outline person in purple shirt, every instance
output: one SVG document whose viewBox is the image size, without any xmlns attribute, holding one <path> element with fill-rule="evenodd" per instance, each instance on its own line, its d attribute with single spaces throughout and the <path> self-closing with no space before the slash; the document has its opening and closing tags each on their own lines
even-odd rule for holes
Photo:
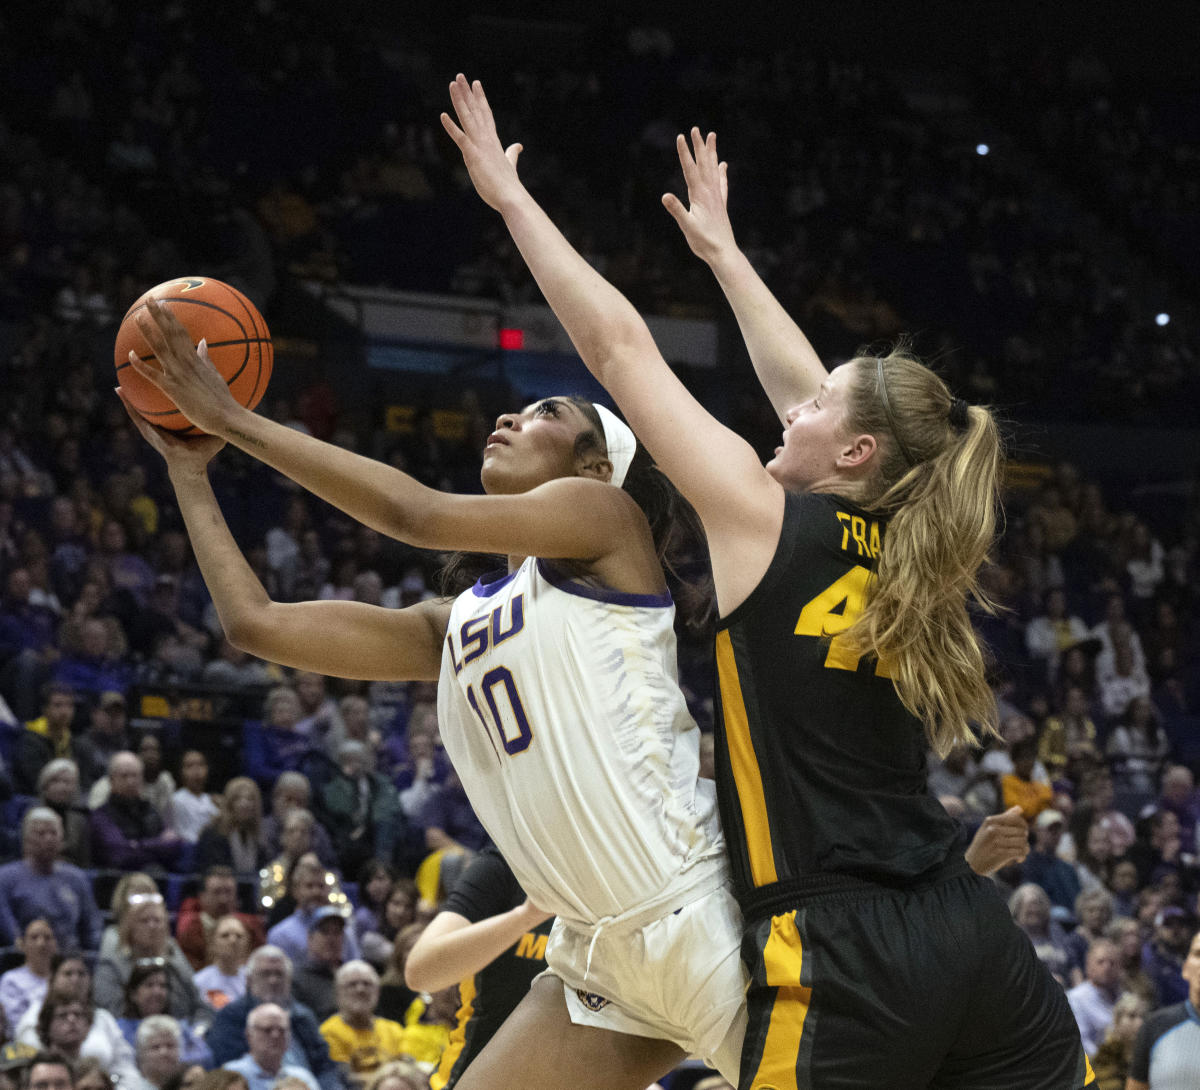
<svg viewBox="0 0 1200 1090">
<path fill-rule="evenodd" d="M 125 751 L 114 755 L 109 762 L 110 797 L 106 803 L 92 813 L 92 858 L 97 865 L 128 871 L 157 867 L 168 868 L 177 862 L 186 845 L 172 830 L 165 828 L 162 818 L 152 804 L 142 797 L 144 775 L 142 762 L 135 754 Z"/>
<path fill-rule="evenodd" d="M 0 942 L 11 945 L 31 920 L 41 917 L 49 923 L 61 949 L 97 950 L 101 938 L 102 920 L 92 894 L 90 883 L 82 870 L 58 859 L 63 843 L 62 819 L 51 809 L 38 806 L 28 811 L 22 823 L 22 859 L 0 867 Z"/>
<path fill-rule="evenodd" d="M 421 808 L 415 823 L 424 828 L 426 845 L 429 851 L 464 849 L 474 852 L 489 844 L 488 836 L 477 818 L 457 775 L 451 770 L 444 783 L 434 791 Z"/>
<path fill-rule="evenodd" d="M 124 692 L 129 680 L 129 670 L 120 660 L 113 656 L 108 622 L 100 617 L 90 617 L 82 622 L 79 648 L 76 652 L 63 655 L 54 670 L 54 680 L 68 685 L 77 690 L 97 694 L 107 691 Z"/>
<path fill-rule="evenodd" d="M 301 859 L 292 870 L 291 892 L 296 901 L 297 909 L 270 929 L 267 936 L 268 943 L 282 949 L 293 962 L 303 962 L 306 956 L 310 926 L 320 909 L 329 907 L 329 900 L 325 867 L 315 860 Z M 347 961 L 361 958 L 361 951 L 353 926 L 347 922 L 343 944 L 343 960 Z"/>
<path fill-rule="evenodd" d="M 3 602 L 0 606 L 0 662 L 6 663 L 5 669 L 10 679 L 10 694 L 18 718 L 31 718 L 36 712 L 39 686 L 47 677 L 58 656 L 57 641 L 58 618 L 50 608 L 30 601 L 33 584 L 28 569 L 15 566 L 8 574 Z"/>
</svg>

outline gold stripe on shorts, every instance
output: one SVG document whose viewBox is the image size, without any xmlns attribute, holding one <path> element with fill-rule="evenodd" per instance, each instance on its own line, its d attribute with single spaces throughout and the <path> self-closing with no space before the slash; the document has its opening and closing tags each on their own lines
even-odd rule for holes
<svg viewBox="0 0 1200 1090">
<path fill-rule="evenodd" d="M 798 1090 L 797 1069 L 800 1042 L 811 999 L 812 989 L 800 984 L 803 961 L 803 950 L 794 911 L 772 918 L 771 932 L 763 951 L 763 961 L 767 985 L 778 989 L 772 1007 L 761 1059 L 751 1084 L 751 1090 Z"/>
</svg>

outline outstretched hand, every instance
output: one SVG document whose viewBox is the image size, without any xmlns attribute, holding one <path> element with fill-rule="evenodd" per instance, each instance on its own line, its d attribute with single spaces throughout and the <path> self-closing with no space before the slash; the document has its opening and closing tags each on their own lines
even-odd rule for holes
<svg viewBox="0 0 1200 1090">
<path fill-rule="evenodd" d="M 211 435 L 185 438 L 151 424 L 128 402 L 123 388 L 117 387 L 116 392 L 137 429 L 143 437 L 167 462 L 169 471 L 178 471 L 203 473 L 207 464 L 225 445 L 225 440 Z"/>
<path fill-rule="evenodd" d="M 737 248 L 727 210 L 728 183 L 727 176 L 727 163 L 720 161 L 717 154 L 715 132 L 703 137 L 698 127 L 691 130 L 691 148 L 683 133 L 676 137 L 677 150 L 687 189 L 688 204 L 687 208 L 674 194 L 663 194 L 662 203 L 678 224 L 692 251 L 702 260 L 709 264 L 722 253 Z"/>
<path fill-rule="evenodd" d="M 458 124 L 444 111 L 440 116 L 442 124 L 461 152 L 472 182 L 480 197 L 492 208 L 501 211 L 505 201 L 523 190 L 515 167 L 523 146 L 517 142 L 505 149 L 499 140 L 493 115 L 480 81 L 470 82 L 460 73 L 448 87 Z"/>
<path fill-rule="evenodd" d="M 1019 806 L 1015 806 L 1002 813 L 989 816 L 982 822 L 965 853 L 966 862 L 980 875 L 990 875 L 1010 864 L 1022 862 L 1029 852 L 1028 825 Z"/>
<path fill-rule="evenodd" d="M 128 356 L 133 370 L 162 390 L 193 425 L 209 433 L 217 432 L 229 412 L 238 406 L 225 381 L 209 358 L 205 341 L 195 347 L 187 330 L 170 309 L 155 299 L 149 299 L 134 320 L 154 355 L 154 360 L 141 360 L 133 350 Z"/>
</svg>

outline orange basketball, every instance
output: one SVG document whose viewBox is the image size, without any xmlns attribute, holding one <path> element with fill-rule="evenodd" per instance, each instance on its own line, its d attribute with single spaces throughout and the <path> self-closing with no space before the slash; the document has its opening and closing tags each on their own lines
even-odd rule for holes
<svg viewBox="0 0 1200 1090">
<path fill-rule="evenodd" d="M 182 277 L 157 285 L 133 303 L 120 324 L 115 345 L 115 363 L 118 380 L 131 404 L 152 424 L 184 434 L 201 434 L 158 388 L 138 374 L 129 364 L 129 351 L 136 351 L 143 361 L 155 358 L 134 319 L 151 296 L 167 306 L 188 331 L 194 344 L 206 338 L 209 357 L 225 379 L 236 400 L 252 410 L 263 397 L 273 369 L 273 347 L 267 325 L 253 303 L 241 292 L 216 278 Z"/>
</svg>

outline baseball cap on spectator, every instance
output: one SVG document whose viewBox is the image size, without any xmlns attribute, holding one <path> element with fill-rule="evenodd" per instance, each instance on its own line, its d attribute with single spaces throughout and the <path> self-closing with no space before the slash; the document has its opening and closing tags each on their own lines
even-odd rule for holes
<svg viewBox="0 0 1200 1090">
<path fill-rule="evenodd" d="M 308 928 L 310 932 L 314 930 L 324 921 L 330 919 L 336 919 L 342 922 L 344 927 L 348 921 L 349 913 L 344 907 L 332 905 L 323 905 L 316 910 L 310 920 Z"/>
<path fill-rule="evenodd" d="M 1045 828 L 1055 824 L 1065 824 L 1065 819 L 1062 813 L 1055 809 L 1045 809 L 1038 816 L 1035 823 L 1037 828 Z"/>
<path fill-rule="evenodd" d="M 1194 918 L 1184 909 L 1178 906 L 1168 905 L 1161 909 L 1157 914 L 1153 924 L 1157 928 L 1173 920 L 1178 920 L 1182 923 L 1189 924 L 1194 923 Z"/>
</svg>

